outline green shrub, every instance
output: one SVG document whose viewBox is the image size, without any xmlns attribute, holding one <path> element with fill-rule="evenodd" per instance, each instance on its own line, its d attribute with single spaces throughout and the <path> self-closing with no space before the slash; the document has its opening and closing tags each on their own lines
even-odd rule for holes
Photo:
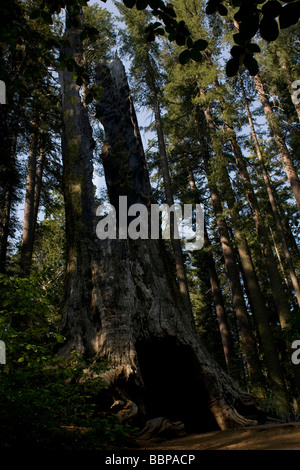
<svg viewBox="0 0 300 470">
<path fill-rule="evenodd" d="M 106 387 L 100 376 L 107 366 L 103 363 L 92 363 L 75 354 L 71 361 L 54 356 L 54 346 L 65 339 L 58 332 L 58 314 L 50 300 L 49 291 L 43 289 L 43 277 L 37 276 L 25 279 L 0 276 L 0 339 L 5 342 L 7 351 L 7 365 L 0 365 L 0 448 L 7 448 L 85 450 L 97 450 L 124 445 L 132 439 L 134 432 L 129 426 L 122 425 L 116 416 L 108 413 L 99 413 L 99 406 L 106 391 Z"/>
</svg>

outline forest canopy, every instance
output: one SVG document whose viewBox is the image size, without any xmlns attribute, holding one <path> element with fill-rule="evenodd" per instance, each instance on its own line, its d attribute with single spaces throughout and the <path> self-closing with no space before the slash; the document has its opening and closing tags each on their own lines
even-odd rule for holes
<svg viewBox="0 0 300 470">
<path fill-rule="evenodd" d="M 103 449 L 128 444 L 148 421 L 160 416 L 172 422 L 182 422 L 188 433 L 259 424 L 266 419 L 299 420 L 300 388 L 299 342 L 300 338 L 299 235 L 300 188 L 299 171 L 300 126 L 299 1 L 191 0 L 125 0 L 107 8 L 104 1 L 91 3 L 85 0 L 9 0 L 0 11 L 0 85 L 6 84 L 6 104 L 0 104 L 1 144 L 0 183 L 0 339 L 6 345 L 6 364 L 0 364 L 0 448 Z M 98 205 L 108 202 L 116 206 L 120 196 L 126 196 L 131 204 L 144 204 L 191 205 L 200 204 L 204 211 L 203 247 L 188 251 L 182 241 L 171 234 L 170 239 L 100 240 L 96 235 Z"/>
</svg>

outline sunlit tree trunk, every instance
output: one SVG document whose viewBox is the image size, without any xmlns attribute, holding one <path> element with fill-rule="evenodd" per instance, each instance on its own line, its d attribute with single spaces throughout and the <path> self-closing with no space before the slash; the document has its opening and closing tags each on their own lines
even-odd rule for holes
<svg viewBox="0 0 300 470">
<path fill-rule="evenodd" d="M 266 265 L 267 270 L 273 297 L 275 301 L 275 306 L 278 314 L 278 318 L 281 328 L 285 335 L 288 332 L 291 320 L 291 315 L 289 303 L 275 257 L 274 256 L 271 243 L 269 237 L 269 233 L 260 213 L 258 202 L 251 183 L 246 163 L 232 128 L 227 124 L 231 143 L 238 169 L 244 184 L 246 197 L 250 207 L 255 225 L 258 238 L 261 248 L 261 252 Z M 294 374 L 296 383 L 299 384 L 299 369 L 294 366 Z M 288 340 L 286 342 L 286 350 L 290 356 L 291 346 Z"/>
<path fill-rule="evenodd" d="M 264 382 L 258 358 L 255 341 L 249 319 L 242 286 L 240 281 L 239 270 L 233 248 L 226 221 L 224 217 L 222 204 L 218 189 L 213 181 L 211 164 L 208 151 L 204 151 L 203 154 L 204 165 L 210 191 L 210 195 L 218 229 L 228 277 L 232 293 L 232 299 L 238 322 L 242 343 L 246 358 L 250 381 L 257 396 L 263 396 Z M 208 136 L 209 140 L 214 131 L 214 127 L 211 114 L 207 104 L 203 109 L 207 128 Z"/>
<path fill-rule="evenodd" d="M 204 221 L 204 243 L 203 247 L 205 251 L 203 258 L 204 260 L 205 269 L 207 269 L 215 307 L 223 350 L 228 373 L 233 377 L 237 379 L 239 375 L 235 358 L 234 348 L 228 323 L 221 289 L 215 263 L 214 258 L 211 252 L 211 245 L 207 230 L 206 224 Z M 192 191 L 196 192 L 196 185 L 192 171 L 189 171 L 189 184 Z"/>
<path fill-rule="evenodd" d="M 268 318 L 268 310 L 259 285 L 255 269 L 247 241 L 239 227 L 239 215 L 236 207 L 236 203 L 227 171 L 228 170 L 224 169 L 225 192 L 227 192 L 228 207 L 231 211 L 231 218 L 235 235 L 236 244 L 238 251 L 246 285 L 250 303 L 254 316 L 260 340 L 260 347 L 263 354 L 263 359 L 266 366 L 267 374 L 272 391 L 274 395 L 274 403 L 279 414 L 283 417 L 290 416 L 291 410 L 287 391 L 276 345 L 274 336 Z"/>
<path fill-rule="evenodd" d="M 289 273 L 298 303 L 300 307 L 300 289 L 297 277 L 295 271 L 292 258 L 289 250 L 284 230 L 282 224 L 281 219 L 277 205 L 271 182 L 269 175 L 265 166 L 263 158 L 258 141 L 251 113 L 243 84 L 241 77 L 240 78 L 240 83 L 246 109 L 251 132 L 260 166 L 266 187 L 271 207 L 274 220 L 279 238 L 280 238 L 283 251 Z"/>
<path fill-rule="evenodd" d="M 286 328 L 290 319 L 290 309 L 288 300 L 284 288 L 275 258 L 273 254 L 268 232 L 266 228 L 260 212 L 258 202 L 251 183 L 246 163 L 232 127 L 227 123 L 226 123 L 228 134 L 239 173 L 242 179 L 244 185 L 246 197 L 250 207 L 255 225 L 258 238 L 261 248 L 262 255 L 265 261 L 273 297 L 275 301 L 278 314 L 282 329 Z"/>
<path fill-rule="evenodd" d="M 276 118 L 274 114 L 264 89 L 263 84 L 261 80 L 258 75 L 254 79 L 255 86 L 264 111 L 266 117 L 268 122 L 271 134 L 273 137 L 278 149 L 278 151 L 293 193 L 296 202 L 299 210 L 300 210 L 300 181 L 283 137 L 278 123 Z"/>
</svg>

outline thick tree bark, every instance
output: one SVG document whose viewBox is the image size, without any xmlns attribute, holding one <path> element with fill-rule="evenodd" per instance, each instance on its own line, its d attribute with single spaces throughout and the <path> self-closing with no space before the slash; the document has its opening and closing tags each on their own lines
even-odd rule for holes
<svg viewBox="0 0 300 470">
<path fill-rule="evenodd" d="M 93 145 L 92 131 L 88 117 L 87 110 L 82 104 L 79 93 L 79 89 L 72 77 L 72 72 L 64 71 L 60 75 L 62 102 L 63 131 L 62 136 L 63 180 L 66 226 L 66 293 L 65 312 L 62 323 L 62 331 L 66 338 L 66 343 L 61 350 L 61 354 L 68 355 L 73 349 L 91 356 L 97 352 L 97 348 L 94 342 L 97 337 L 97 329 L 98 315 L 91 307 L 92 299 L 92 262 L 95 205 L 94 201 L 93 174 Z M 67 30 L 66 39 L 69 43 L 63 53 L 72 55 L 80 64 L 82 50 L 78 30 Z"/>
<path fill-rule="evenodd" d="M 119 415 L 124 420 L 141 423 L 150 418 L 162 416 L 183 421 L 189 429 L 206 429 L 217 426 L 223 429 L 257 423 L 264 415 L 249 395 L 241 391 L 232 380 L 210 357 L 199 341 L 193 321 L 182 304 L 179 291 L 170 271 L 164 247 L 161 240 L 97 240 L 93 223 L 92 164 L 92 136 L 86 109 L 80 101 L 79 92 L 69 72 L 63 71 L 61 79 L 64 126 L 63 135 L 64 179 L 66 207 L 67 241 L 67 298 L 62 330 L 66 340 L 59 352 L 67 357 L 73 349 L 93 357 L 106 358 L 112 367 L 103 376 L 108 383 L 110 392 L 119 405 L 123 402 Z M 148 206 L 151 200 L 150 185 L 133 106 L 129 93 L 126 77 L 121 63 L 117 59 L 109 66 L 102 66 L 98 72 L 98 79 L 104 89 L 101 100 L 97 107 L 97 114 L 105 129 L 106 140 L 103 146 L 102 156 L 110 202 L 117 205 L 119 195 L 128 195 L 128 204 L 142 203 Z M 76 57 L 78 33 L 73 31 L 68 34 L 71 44 L 70 52 Z"/>
<path fill-rule="evenodd" d="M 279 154 L 292 190 L 299 210 L 300 210 L 300 181 L 293 163 L 277 122 L 270 104 L 264 90 L 263 84 L 261 80 L 258 75 L 254 79 L 254 83 L 266 117 L 269 124 L 270 131 L 273 137 L 278 149 Z"/>
</svg>

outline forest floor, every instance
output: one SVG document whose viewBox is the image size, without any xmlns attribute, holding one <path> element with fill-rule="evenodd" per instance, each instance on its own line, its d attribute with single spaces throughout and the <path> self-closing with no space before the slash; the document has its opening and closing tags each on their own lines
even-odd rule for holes
<svg viewBox="0 0 300 470">
<path fill-rule="evenodd" d="M 300 450 L 300 422 L 295 423 L 277 424 L 269 424 L 245 428 L 222 431 L 217 431 L 200 434 L 193 434 L 168 440 L 157 439 L 153 438 L 148 440 L 139 439 L 138 444 L 141 450 L 224 450 Z"/>
</svg>

